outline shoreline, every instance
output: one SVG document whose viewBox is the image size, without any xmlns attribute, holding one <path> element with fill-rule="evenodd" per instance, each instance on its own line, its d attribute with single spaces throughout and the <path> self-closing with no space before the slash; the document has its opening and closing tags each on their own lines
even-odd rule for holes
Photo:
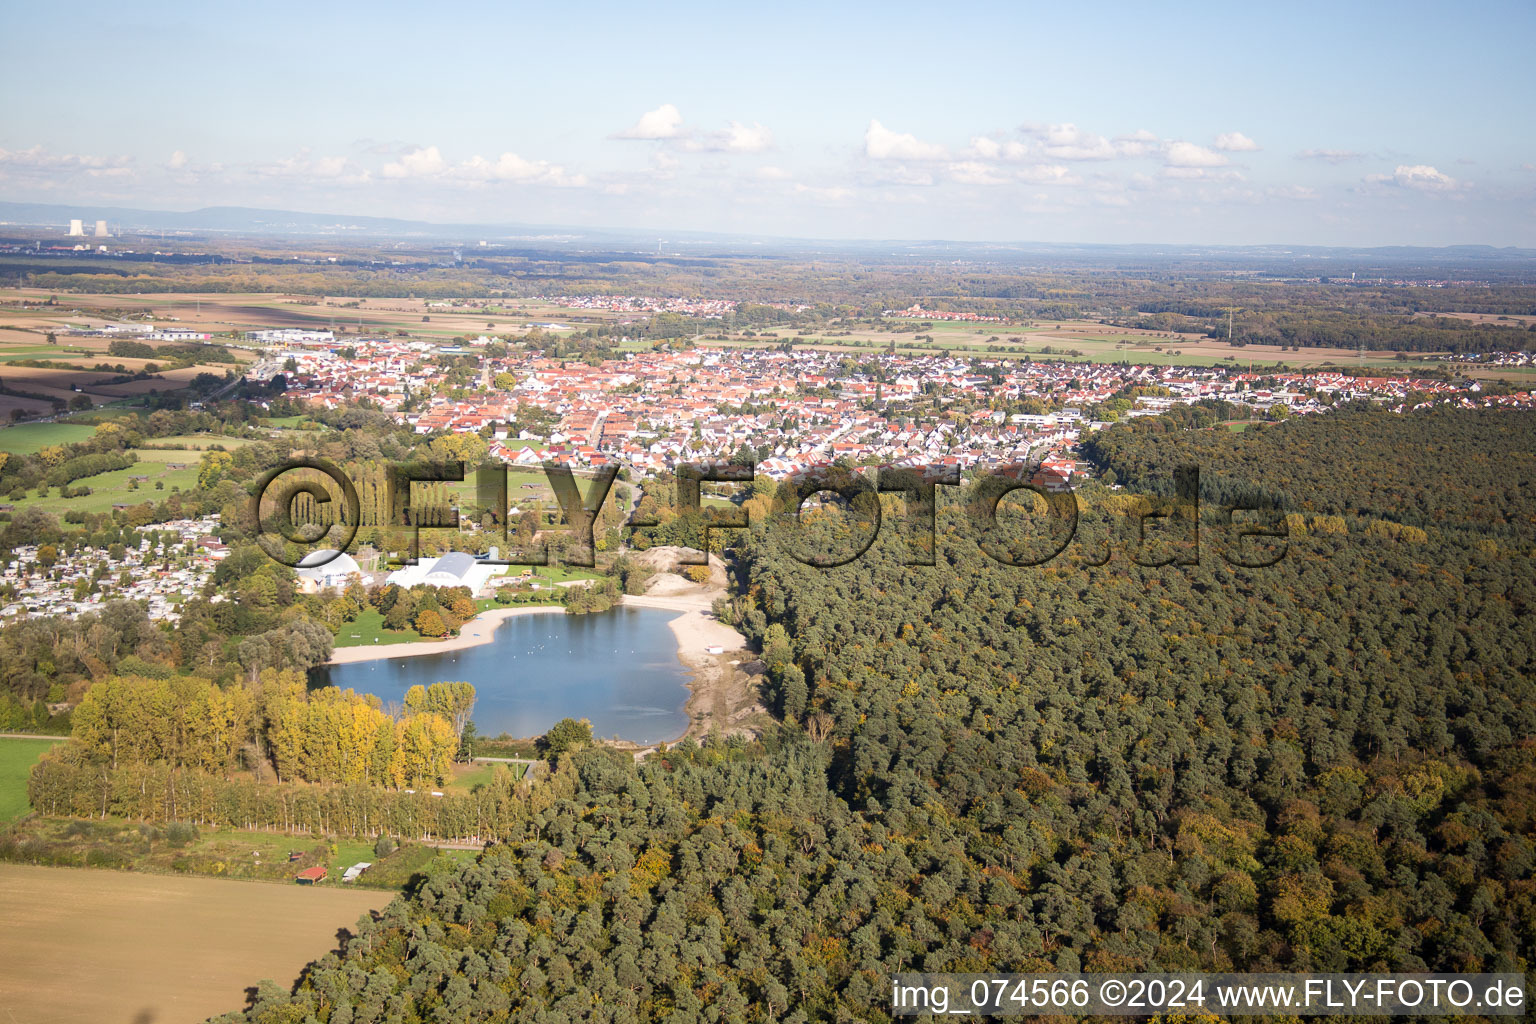
<svg viewBox="0 0 1536 1024">
<path fill-rule="evenodd" d="M 741 652 L 745 650 L 745 638 L 736 630 L 716 620 L 711 609 L 716 592 L 707 590 L 696 593 L 669 595 L 624 595 L 616 606 L 678 612 L 666 622 L 674 636 L 679 661 L 689 675 L 684 684 L 689 694 L 682 709 L 689 722 L 677 737 L 663 742 L 670 744 L 705 735 L 718 724 L 724 730 L 732 724 L 733 706 L 743 704 L 743 682 L 750 679 L 739 668 Z M 497 628 L 508 618 L 535 614 L 566 613 L 560 604 L 487 609 L 465 624 L 459 636 L 444 640 L 335 648 L 326 665 L 342 665 L 451 652 L 491 643 Z M 660 744 L 623 741 L 621 748 L 645 753 Z M 718 653 L 710 653 L 712 646 L 721 648 Z"/>
<path fill-rule="evenodd" d="M 337 665 L 451 652 L 491 642 L 495 631 L 502 621 L 515 616 L 556 612 L 564 614 L 564 605 L 529 605 L 520 607 L 495 608 L 481 612 L 464 624 L 458 636 L 434 641 L 420 641 L 383 645 L 364 645 L 334 648 L 331 657 L 323 665 Z"/>
</svg>

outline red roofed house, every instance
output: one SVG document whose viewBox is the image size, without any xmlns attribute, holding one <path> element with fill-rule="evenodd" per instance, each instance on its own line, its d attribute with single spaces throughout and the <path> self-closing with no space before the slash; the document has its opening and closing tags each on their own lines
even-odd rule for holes
<svg viewBox="0 0 1536 1024">
<path fill-rule="evenodd" d="M 303 870 L 295 876 L 295 881 L 299 884 L 314 884 L 326 878 L 328 873 L 327 868 L 320 866 L 315 866 Z"/>
</svg>

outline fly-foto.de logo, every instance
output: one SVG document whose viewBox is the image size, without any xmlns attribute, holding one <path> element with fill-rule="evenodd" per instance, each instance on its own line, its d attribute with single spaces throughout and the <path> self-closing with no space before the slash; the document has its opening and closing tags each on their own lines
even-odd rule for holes
<svg viewBox="0 0 1536 1024">
<path fill-rule="evenodd" d="M 677 466 L 675 512 L 695 525 L 695 555 L 683 564 L 702 564 L 725 532 L 765 528 L 793 557 L 810 567 L 829 568 L 850 564 L 868 551 L 889 519 L 898 519 L 908 566 L 937 565 L 936 530 L 941 504 L 969 518 L 975 542 L 990 557 L 1007 566 L 1026 567 L 1050 564 L 1076 539 L 1083 549 L 1078 564 L 1102 567 L 1115 556 L 1109 540 L 1079 537 L 1082 510 L 1076 489 L 1033 482 L 1025 465 L 1002 465 L 963 481 L 957 466 L 811 467 L 776 482 L 767 512 L 755 523 L 750 506 L 719 507 L 702 504 L 702 484 L 753 484 L 753 464 L 691 463 Z M 421 528 L 460 528 L 460 508 L 439 498 L 423 500 L 415 486 L 465 482 L 464 462 L 413 462 L 386 466 L 381 490 L 366 516 L 356 483 L 333 462 L 302 457 L 266 473 L 251 503 L 262 549 L 284 565 L 318 567 L 314 548 L 330 549 L 332 559 L 348 548 L 363 525 L 407 532 L 400 565 L 417 562 Z M 1258 569 L 1273 565 L 1288 555 L 1288 527 L 1279 511 L 1259 501 L 1201 510 L 1199 467 L 1185 466 L 1175 469 L 1171 496 L 1135 495 L 1118 502 L 1119 515 L 1131 522 L 1122 557 L 1142 567 L 1193 565 L 1200 561 L 1202 523 L 1215 529 L 1219 555 L 1229 566 Z M 546 462 L 542 470 L 565 524 L 560 556 L 567 566 L 595 566 L 594 527 L 620 471 L 615 464 L 584 471 L 585 491 L 569 463 Z M 475 468 L 475 503 L 493 538 L 505 545 L 514 541 L 508 465 L 489 461 Z M 846 525 L 835 545 L 813 535 L 804 513 L 830 504 L 842 509 Z M 550 545 L 545 541 L 482 560 L 489 565 L 549 565 Z M 1031 524 L 1026 537 L 1002 523 L 1007 509 Z M 624 529 L 652 528 L 658 522 L 630 520 Z M 898 497 L 886 511 L 881 495 Z"/>
</svg>

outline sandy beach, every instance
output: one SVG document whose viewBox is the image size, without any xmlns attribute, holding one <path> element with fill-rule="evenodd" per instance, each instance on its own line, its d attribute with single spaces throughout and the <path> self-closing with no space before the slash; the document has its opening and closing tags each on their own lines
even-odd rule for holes
<svg viewBox="0 0 1536 1024">
<path fill-rule="evenodd" d="M 705 585 L 691 584 L 672 574 L 657 574 L 644 596 L 625 596 L 624 605 L 681 612 L 667 623 L 677 639 L 679 658 L 692 673 L 689 699 L 685 707 L 690 724 L 679 740 L 690 737 L 698 739 L 718 729 L 722 735 L 754 733 L 750 721 L 767 713 L 760 703 L 756 676 L 761 668 L 744 653 L 745 638 L 735 629 L 716 620 L 712 610 L 714 601 L 725 594 L 723 574 L 717 566 L 715 578 Z M 637 750 L 637 757 L 644 757 L 652 748 Z"/>
</svg>

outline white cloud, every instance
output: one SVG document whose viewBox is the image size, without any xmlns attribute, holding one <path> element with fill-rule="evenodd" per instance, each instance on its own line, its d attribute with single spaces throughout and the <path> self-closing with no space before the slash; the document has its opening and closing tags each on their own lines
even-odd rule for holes
<svg viewBox="0 0 1536 1024">
<path fill-rule="evenodd" d="M 680 163 L 678 159 L 668 153 L 658 151 L 652 155 L 651 163 L 655 176 L 664 179 L 669 179 L 673 177 Z"/>
<path fill-rule="evenodd" d="M 1367 176 L 1366 181 L 1371 183 L 1390 184 L 1418 191 L 1431 192 L 1447 192 L 1457 190 L 1461 185 L 1457 180 L 1429 165 L 1398 165 L 1392 174 L 1379 174 Z"/>
<path fill-rule="evenodd" d="M 732 120 L 727 126 L 725 148 L 729 152 L 759 152 L 772 148 L 774 142 L 772 132 L 762 124 L 754 122 L 751 126 Z"/>
<path fill-rule="evenodd" d="M 437 178 L 474 184 L 512 183 L 564 187 L 579 187 L 588 184 L 584 175 L 568 173 L 564 167 L 544 160 L 530 160 L 512 152 L 504 152 L 494 161 L 476 155 L 458 164 L 450 164 L 436 146 L 418 147 L 405 152 L 397 161 L 385 164 L 381 170 L 383 177 L 393 179 L 426 179 Z M 324 172 L 328 165 L 327 160 L 316 163 L 316 173 Z"/>
<path fill-rule="evenodd" d="M 454 168 L 453 176 L 472 181 L 548 185 L 560 187 L 578 187 L 586 184 L 585 176 L 568 174 L 562 166 L 541 160 L 529 160 L 511 152 L 505 152 L 493 163 L 477 155 Z"/>
<path fill-rule="evenodd" d="M 767 180 L 781 180 L 789 178 L 791 173 L 782 168 L 770 165 L 759 168 L 756 172 L 757 177 Z"/>
<path fill-rule="evenodd" d="M 1155 151 L 1159 141 L 1158 137 L 1152 132 L 1142 129 L 1128 135 L 1116 137 L 1114 141 L 1115 149 L 1120 155 L 1128 157 L 1139 157 L 1144 156 Z"/>
<path fill-rule="evenodd" d="M 990 186 L 1008 184 L 1010 179 L 991 166 L 978 161 L 965 161 L 950 164 L 947 169 L 951 179 L 961 184 Z"/>
<path fill-rule="evenodd" d="M 850 198 L 853 194 L 851 189 L 844 187 L 824 187 L 808 186 L 798 182 L 794 187 L 794 192 L 807 195 L 819 199 L 830 201 L 841 201 Z"/>
<path fill-rule="evenodd" d="M 385 164 L 381 172 L 385 178 L 419 178 L 436 176 L 448 169 L 448 165 L 436 146 L 418 147 L 405 152 L 397 161 Z"/>
<path fill-rule="evenodd" d="M 1232 152 L 1249 152 L 1258 151 L 1261 147 L 1253 140 L 1240 132 L 1218 133 L 1214 143 L 1214 148 L 1221 151 Z"/>
<path fill-rule="evenodd" d="M 1165 150 L 1165 163 L 1171 168 L 1202 168 L 1223 166 L 1228 162 L 1226 157 L 1202 146 L 1183 141 L 1176 141 L 1168 144 Z"/>
<path fill-rule="evenodd" d="M 865 134 L 865 155 L 872 159 L 883 160 L 939 160 L 946 156 L 945 148 L 937 144 L 922 142 L 910 133 L 897 133 L 885 128 L 878 120 L 872 119 Z"/>
<path fill-rule="evenodd" d="M 967 155 L 984 160 L 1006 160 L 1015 161 L 1027 158 L 1030 153 L 1029 146 L 1016 140 L 1000 142 L 993 138 L 985 136 L 978 136 L 971 139 Z"/>
<path fill-rule="evenodd" d="M 1061 160 L 1102 160 L 1114 158 L 1117 154 L 1116 146 L 1103 136 L 1081 130 L 1071 123 L 1046 125 L 1028 124 L 1021 127 L 1021 131 L 1038 139 L 1042 144 L 1044 154 L 1049 158 Z"/>
<path fill-rule="evenodd" d="M 1297 154 L 1297 159 L 1317 160 L 1334 164 L 1338 164 L 1364 158 L 1363 153 L 1348 150 L 1326 149 L 1306 149 Z"/>
<path fill-rule="evenodd" d="M 305 148 L 293 156 L 275 162 L 255 165 L 249 168 L 249 172 L 261 178 L 324 181 L 330 183 L 357 184 L 372 181 L 372 173 L 343 156 L 311 158 L 309 151 Z M 204 168 L 195 168 L 194 172 L 202 172 Z"/>
<path fill-rule="evenodd" d="M 1308 201 L 1319 199 L 1319 193 L 1309 186 L 1296 186 L 1280 186 L 1272 187 L 1266 190 L 1266 195 L 1275 198 Z"/>
<path fill-rule="evenodd" d="M 330 178 L 336 178 L 344 176 L 348 170 L 350 161 L 345 157 L 341 156 L 321 157 L 313 163 L 313 172 L 317 177 Z"/>
<path fill-rule="evenodd" d="M 1002 147 L 1000 143 L 988 137 L 981 136 L 971 138 L 970 152 L 983 159 L 997 159 L 1001 155 Z"/>
<path fill-rule="evenodd" d="M 133 158 L 129 156 L 106 157 L 90 155 L 66 154 L 53 154 L 38 144 L 26 150 L 11 150 L 0 148 L 0 169 L 13 169 L 24 174 L 42 172 L 79 172 L 94 177 L 120 177 L 132 175 Z"/>
<path fill-rule="evenodd" d="M 676 138 L 682 134 L 682 115 L 675 105 L 667 103 L 642 115 L 634 126 L 624 131 L 615 134 L 613 138 L 644 140 L 660 140 Z"/>
<path fill-rule="evenodd" d="M 725 131 L 707 133 L 697 138 L 689 138 L 686 130 L 680 129 L 677 139 L 684 149 L 697 152 L 750 153 L 760 152 L 773 148 L 774 142 L 772 132 L 766 126 L 755 122 L 751 126 L 732 120 Z"/>
<path fill-rule="evenodd" d="M 674 145 L 684 150 L 694 152 L 749 153 L 761 152 L 774 148 L 774 138 L 771 130 L 759 122 L 746 123 L 734 120 L 728 122 L 725 130 L 699 133 L 685 125 L 679 109 L 674 104 L 665 104 L 642 115 L 636 125 L 609 137 L 617 139 L 654 141 Z"/>
<path fill-rule="evenodd" d="M 188 162 L 188 158 L 184 151 L 177 149 L 171 156 L 165 165 L 168 170 L 180 170 L 187 166 Z"/>
<path fill-rule="evenodd" d="M 1239 182 L 1247 180 L 1243 174 L 1233 169 L 1216 169 L 1203 167 L 1165 166 L 1162 172 L 1164 179 L 1197 180 L 1209 182 Z"/>
<path fill-rule="evenodd" d="M 929 164 L 914 165 L 895 161 L 885 161 L 871 166 L 859 183 L 925 187 L 934 185 L 936 181 L 933 167 Z"/>
<path fill-rule="evenodd" d="M 1068 167 L 1061 165 L 1037 165 L 1021 169 L 1018 173 L 1021 180 L 1036 183 L 1067 183 L 1073 180 Z"/>
</svg>

